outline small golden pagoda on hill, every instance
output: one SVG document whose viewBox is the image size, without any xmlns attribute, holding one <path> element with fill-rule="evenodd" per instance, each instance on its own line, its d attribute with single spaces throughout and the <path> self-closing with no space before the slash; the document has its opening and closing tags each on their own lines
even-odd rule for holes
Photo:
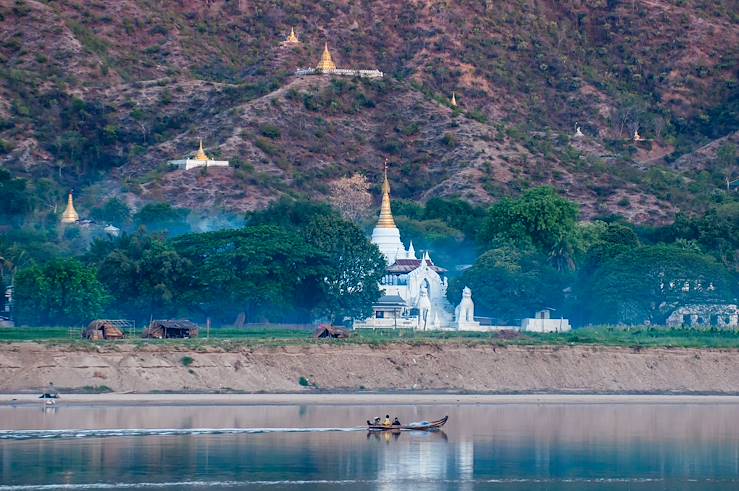
<svg viewBox="0 0 739 491">
<path fill-rule="evenodd" d="M 210 160 L 206 154 L 205 154 L 203 146 L 202 139 L 200 139 L 199 142 L 199 148 L 195 156 L 195 160 L 202 161 L 206 161 Z"/>
<path fill-rule="evenodd" d="M 455 95 L 455 94 L 454 90 L 452 93 L 452 97 L 451 98 L 450 103 L 452 107 L 457 107 L 457 103 Z"/>
<path fill-rule="evenodd" d="M 324 50 L 320 61 L 317 67 L 317 69 L 325 72 L 329 71 L 333 71 L 337 68 L 333 60 L 328 47 L 327 43 L 325 43 Z"/>
<path fill-rule="evenodd" d="M 299 44 L 300 42 L 296 35 L 294 31 L 294 28 L 291 27 L 291 29 L 290 33 L 284 42 L 284 44 Z"/>
<path fill-rule="evenodd" d="M 79 220 L 79 216 L 74 207 L 73 200 L 73 196 L 71 192 L 68 195 L 68 201 L 67 206 L 63 214 L 61 219 L 61 223 L 66 224 L 71 224 L 75 223 Z"/>
</svg>

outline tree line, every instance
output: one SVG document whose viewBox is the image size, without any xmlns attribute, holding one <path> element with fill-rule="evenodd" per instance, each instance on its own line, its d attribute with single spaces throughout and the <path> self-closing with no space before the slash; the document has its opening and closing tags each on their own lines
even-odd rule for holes
<svg viewBox="0 0 739 491">
<path fill-rule="evenodd" d="M 19 324 L 42 325 L 80 324 L 99 316 L 129 318 L 145 321 L 152 317 L 188 317 L 202 321 L 208 316 L 217 323 L 230 323 L 242 313 L 248 321 L 291 322 L 336 321 L 367 316 L 380 294 L 377 283 L 384 271 L 384 260 L 367 238 L 375 219 L 354 214 L 351 221 L 329 205 L 297 200 L 283 200 L 246 217 L 244 226 L 229 225 L 220 231 L 193 233 L 187 211 L 154 202 L 133 213 L 119 200 L 108 200 L 91 211 L 99 219 L 120 224 L 126 233 L 117 238 L 98 237 L 88 247 L 68 229 L 54 235 L 23 229 L 0 237 L 0 282 L 7 284 L 14 278 L 16 319 Z M 513 324 L 545 307 L 572 320 L 575 325 L 662 323 L 677 306 L 695 303 L 729 303 L 736 302 L 739 265 L 739 200 L 725 199 L 712 204 L 704 215 L 679 215 L 673 224 L 662 227 L 637 227 L 616 216 L 582 222 L 577 205 L 559 196 L 553 188 L 534 188 L 515 198 L 505 198 L 485 209 L 459 199 L 433 198 L 424 204 L 394 200 L 394 213 L 404 241 L 413 240 L 417 252 L 429 251 L 436 263 L 450 270 L 449 300 L 456 305 L 464 285 L 472 288 L 477 314 L 492 317 L 496 323 Z M 23 192 L 18 183 L 5 179 L 7 189 Z"/>
<path fill-rule="evenodd" d="M 58 258 L 19 270 L 15 275 L 15 313 L 18 324 L 57 325 L 79 324 L 101 316 L 127 318 L 145 322 L 150 318 L 191 317 L 201 321 L 208 316 L 218 323 L 230 323 L 242 312 L 248 321 L 305 322 L 315 319 L 334 321 L 370 315 L 372 302 L 379 297 L 378 281 L 384 273 L 385 263 L 377 247 L 370 243 L 361 229 L 324 205 L 285 202 L 250 216 L 249 225 L 244 228 L 170 236 L 163 233 L 151 234 L 143 228 L 115 239 L 95 239 L 87 253 L 78 258 Z"/>
</svg>

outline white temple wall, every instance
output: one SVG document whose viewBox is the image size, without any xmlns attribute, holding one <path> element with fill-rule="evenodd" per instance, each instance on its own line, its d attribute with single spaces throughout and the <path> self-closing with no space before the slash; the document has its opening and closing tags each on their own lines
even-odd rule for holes
<svg viewBox="0 0 739 491">
<path fill-rule="evenodd" d="M 547 332 L 566 332 L 572 330 L 568 319 L 553 319 L 531 318 L 526 318 L 522 320 L 521 331 L 546 333 Z"/>
</svg>

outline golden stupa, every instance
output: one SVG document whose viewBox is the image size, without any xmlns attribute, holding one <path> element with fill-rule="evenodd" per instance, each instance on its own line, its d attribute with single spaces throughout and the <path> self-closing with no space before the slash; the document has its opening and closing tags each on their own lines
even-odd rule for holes
<svg viewBox="0 0 739 491">
<path fill-rule="evenodd" d="M 287 44 L 298 44 L 299 40 L 296 35 L 294 31 L 294 28 L 291 27 L 291 29 L 290 33 L 285 42 Z"/>
<path fill-rule="evenodd" d="M 328 49 L 327 43 L 326 42 L 324 49 L 321 60 L 316 68 L 322 71 L 331 71 L 336 70 L 336 66 Z"/>
<path fill-rule="evenodd" d="M 66 208 L 63 214 L 61 219 L 61 223 L 66 224 L 70 224 L 75 223 L 79 220 L 79 216 L 74 207 L 73 200 L 73 196 L 71 191 L 68 196 L 68 203 Z"/>
<path fill-rule="evenodd" d="M 199 148 L 195 156 L 195 160 L 202 161 L 206 161 L 210 160 L 208 156 L 205 153 L 203 148 L 202 139 L 200 139 Z"/>
<path fill-rule="evenodd" d="M 390 187 L 387 175 L 388 164 L 386 159 L 384 169 L 384 180 L 382 189 L 383 193 L 380 213 L 377 225 L 378 228 L 397 228 L 392 215 L 390 199 Z"/>
<path fill-rule="evenodd" d="M 457 103 L 455 95 L 455 93 L 453 90 L 450 103 L 452 107 L 457 107 Z"/>
</svg>

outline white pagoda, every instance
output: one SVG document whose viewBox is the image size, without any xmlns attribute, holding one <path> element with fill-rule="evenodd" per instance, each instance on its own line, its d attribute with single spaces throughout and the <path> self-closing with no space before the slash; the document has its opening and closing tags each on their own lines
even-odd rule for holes
<svg viewBox="0 0 739 491">
<path fill-rule="evenodd" d="M 383 295 L 373 307 L 373 315 L 367 320 L 354 322 L 354 328 L 402 328 L 422 330 L 447 330 L 451 329 L 478 330 L 480 325 L 474 319 L 474 308 L 471 298 L 471 291 L 466 287 L 461 304 L 457 309 L 459 320 L 452 313 L 452 307 L 446 297 L 448 285 L 447 270 L 434 264 L 427 251 L 419 259 L 411 241 L 407 249 L 403 244 L 392 214 L 386 161 L 384 171 L 383 192 L 381 208 L 377 224 L 372 233 L 371 242 L 377 245 L 387 262 L 386 273 L 379 285 Z"/>
</svg>

